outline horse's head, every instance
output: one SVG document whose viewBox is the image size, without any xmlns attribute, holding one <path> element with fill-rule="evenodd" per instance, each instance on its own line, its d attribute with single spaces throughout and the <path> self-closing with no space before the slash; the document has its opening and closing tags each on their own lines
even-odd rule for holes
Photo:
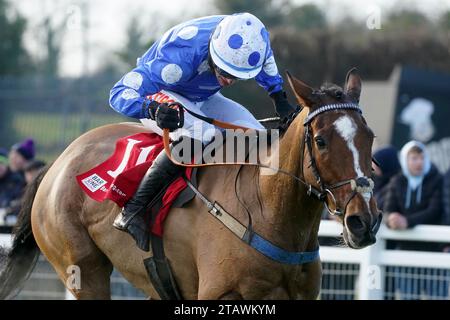
<svg viewBox="0 0 450 320">
<path fill-rule="evenodd" d="M 315 90 L 301 81 L 288 74 L 289 81 L 299 103 L 307 109 L 307 115 L 303 118 L 294 120 L 303 122 L 296 125 L 304 125 L 304 138 L 302 142 L 304 159 L 301 168 L 301 175 L 310 188 L 310 192 L 324 202 L 330 213 L 336 215 L 343 224 L 344 228 L 344 240 L 351 248 L 362 248 L 375 242 L 375 236 L 380 224 L 382 216 L 376 205 L 372 190 L 374 182 L 370 179 L 372 167 L 372 158 L 371 151 L 374 135 L 362 115 L 358 105 L 361 89 L 361 80 L 355 68 L 348 72 L 344 89 L 334 85 L 323 85 L 320 90 Z"/>
</svg>

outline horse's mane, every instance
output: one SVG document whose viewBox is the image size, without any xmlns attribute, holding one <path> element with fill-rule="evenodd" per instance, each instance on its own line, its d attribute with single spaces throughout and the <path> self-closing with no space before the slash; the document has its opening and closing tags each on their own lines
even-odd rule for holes
<svg viewBox="0 0 450 320">
<path fill-rule="evenodd" d="M 318 96 L 323 95 L 327 95 L 332 97 L 338 100 L 339 100 L 343 99 L 344 93 L 343 89 L 339 86 L 335 84 L 331 83 L 324 83 L 320 88 L 320 89 L 313 92 L 313 95 L 317 95 Z"/>
</svg>

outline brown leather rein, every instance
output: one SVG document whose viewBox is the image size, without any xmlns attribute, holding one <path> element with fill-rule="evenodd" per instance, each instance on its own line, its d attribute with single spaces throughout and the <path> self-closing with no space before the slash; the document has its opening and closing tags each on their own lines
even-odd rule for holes
<svg viewBox="0 0 450 320">
<path fill-rule="evenodd" d="M 279 170 L 265 165 L 260 163 L 236 162 L 231 163 L 223 162 L 210 163 L 192 164 L 181 163 L 172 157 L 170 148 L 170 144 L 169 129 L 163 129 L 163 135 L 164 149 L 167 155 L 172 162 L 180 166 L 193 168 L 196 167 L 217 166 L 222 165 L 251 165 L 269 168 L 275 170 Z M 181 116 L 185 110 L 193 116 L 223 129 L 244 130 L 242 131 L 253 130 L 247 127 L 241 126 L 226 122 L 221 121 L 203 116 L 195 113 L 189 110 L 179 103 L 175 102 L 170 104 L 169 103 L 169 107 L 175 108 L 178 107 Z"/>
<path fill-rule="evenodd" d="M 219 162 L 215 163 L 187 164 L 179 162 L 172 157 L 170 147 L 169 129 L 163 129 L 163 139 L 165 152 L 171 161 L 180 166 L 187 167 L 200 167 L 226 165 L 252 165 L 273 170 L 276 172 L 283 173 L 291 177 L 306 186 L 308 195 L 314 195 L 319 201 L 324 202 L 326 207 L 330 214 L 340 216 L 344 215 L 348 204 L 353 197 L 357 194 L 372 193 L 374 186 L 372 179 L 368 177 L 359 177 L 338 182 L 332 185 L 328 185 L 324 184 L 320 177 L 313 154 L 311 144 L 310 123 L 318 114 L 332 110 L 343 109 L 349 109 L 356 110 L 361 113 L 361 110 L 357 104 L 349 103 L 342 103 L 322 106 L 308 115 L 304 122 L 305 130 L 305 135 L 302 144 L 302 155 L 304 156 L 305 143 L 310 156 L 310 166 L 317 181 L 319 188 L 314 187 L 303 180 L 303 165 L 302 168 L 302 179 L 282 169 L 277 169 L 261 163 L 236 162 L 230 163 L 223 163 Z M 240 126 L 203 116 L 190 111 L 178 102 L 174 102 L 168 105 L 173 108 L 178 107 L 180 114 L 181 123 L 184 121 L 184 110 L 197 118 L 224 129 L 240 129 L 244 131 L 251 130 L 251 128 Z M 339 208 L 332 190 L 346 185 L 351 184 L 352 193 L 345 203 L 343 208 Z M 289 125 L 302 109 L 300 109 L 291 115 L 286 125 Z M 335 205 L 334 209 L 329 208 L 327 200 L 327 194 L 331 196 L 332 201 Z"/>
</svg>

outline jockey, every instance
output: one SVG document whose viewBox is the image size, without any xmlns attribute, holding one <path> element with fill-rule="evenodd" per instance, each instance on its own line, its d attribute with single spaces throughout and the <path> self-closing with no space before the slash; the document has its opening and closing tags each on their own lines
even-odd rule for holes
<svg viewBox="0 0 450 320">
<path fill-rule="evenodd" d="M 145 54 L 139 59 L 135 68 L 114 85 L 110 93 L 110 104 L 113 109 L 127 116 L 140 119 L 144 126 L 161 135 L 163 127 L 171 130 L 171 140 L 175 142 L 176 133 L 182 131 L 194 136 L 194 128 L 201 128 L 204 132 L 214 126 L 196 118 L 186 112 L 184 116 L 183 130 L 178 130 L 181 124 L 178 111 L 168 107 L 168 103 L 160 103 L 150 96 L 161 92 L 198 114 L 255 129 L 265 129 L 246 108 L 220 94 L 221 89 L 234 83 L 239 80 L 255 79 L 269 94 L 274 104 L 277 114 L 282 118 L 288 117 L 295 109 L 290 105 L 282 88 L 283 81 L 278 71 L 270 44 L 268 31 L 259 19 L 248 13 L 240 13 L 231 15 L 211 16 L 191 20 L 178 25 L 167 31 L 160 40 L 155 42 Z M 127 231 L 133 236 L 140 248 L 148 248 L 148 226 L 144 223 L 143 214 L 147 205 L 181 168 L 175 165 L 163 150 L 156 158 L 141 182 L 134 196 L 130 199 L 114 222 L 114 226 L 120 230 Z M 200 138 L 205 145 L 212 140 L 212 135 L 205 135 Z"/>
</svg>

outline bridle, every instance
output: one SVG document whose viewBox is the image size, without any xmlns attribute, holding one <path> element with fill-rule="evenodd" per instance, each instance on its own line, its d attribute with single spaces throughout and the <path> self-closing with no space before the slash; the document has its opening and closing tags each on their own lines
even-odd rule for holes
<svg viewBox="0 0 450 320">
<path fill-rule="evenodd" d="M 311 123 L 318 115 L 329 111 L 346 109 L 358 111 L 362 117 L 362 112 L 358 104 L 352 103 L 339 103 L 337 104 L 330 104 L 321 106 L 308 114 L 304 121 L 304 139 L 302 140 L 301 153 L 303 156 L 299 180 L 307 187 L 307 194 L 314 197 L 323 202 L 328 212 L 332 215 L 343 217 L 345 215 L 346 209 L 350 201 L 359 193 L 363 195 L 369 193 L 373 193 L 374 184 L 373 180 L 364 176 L 340 181 L 330 185 L 323 182 L 317 166 L 313 151 L 312 142 L 312 134 Z M 332 191 L 347 185 L 350 184 L 352 192 L 346 200 L 343 207 L 341 209 Z M 315 178 L 318 188 L 315 187 L 305 181 L 303 167 L 304 169 L 305 149 L 305 145 L 309 156 L 310 161 L 309 166 Z M 291 116 L 291 117 L 286 124 L 287 127 L 301 111 L 301 109 Z M 329 195 L 334 205 L 334 209 L 330 209 L 327 199 Z"/>
<path fill-rule="evenodd" d="M 300 178 L 282 169 L 278 169 L 259 163 L 231 163 L 234 165 L 238 164 L 243 165 L 256 165 L 265 168 L 271 169 L 289 176 L 301 183 L 306 187 L 308 196 L 313 196 L 323 203 L 330 214 L 335 216 L 344 217 L 349 202 L 358 194 L 364 195 L 373 192 L 374 184 L 372 179 L 364 176 L 340 181 L 330 185 L 323 182 L 318 169 L 314 155 L 312 144 L 311 123 L 318 115 L 328 111 L 348 109 L 358 111 L 362 117 L 362 112 L 358 104 L 354 103 L 340 103 L 336 104 L 330 104 L 321 106 L 308 114 L 304 121 L 304 137 L 301 148 L 302 160 Z M 248 128 L 217 120 L 201 115 L 195 113 L 183 106 L 177 102 L 169 104 L 170 107 L 179 107 L 180 116 L 183 115 L 184 110 L 197 118 L 222 128 L 229 129 L 239 129 L 248 130 Z M 168 156 L 175 164 L 186 167 L 198 167 L 224 165 L 229 165 L 230 163 L 185 164 L 178 162 L 172 158 L 169 145 L 169 129 L 163 129 L 163 138 L 165 150 Z M 342 208 L 339 207 L 333 191 L 346 185 L 350 184 L 352 192 L 346 200 Z M 318 188 L 306 182 L 304 175 L 305 146 L 309 155 L 310 163 L 309 165 L 315 178 Z M 281 125 L 279 129 L 285 131 L 297 116 L 303 109 L 299 108 Z M 334 205 L 334 210 L 329 207 L 327 194 L 329 195 Z"/>
</svg>

